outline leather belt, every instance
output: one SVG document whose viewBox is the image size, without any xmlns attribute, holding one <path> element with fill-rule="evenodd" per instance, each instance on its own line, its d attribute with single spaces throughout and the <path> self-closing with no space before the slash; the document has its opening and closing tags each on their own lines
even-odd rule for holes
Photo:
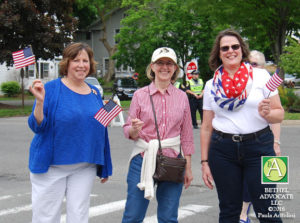
<svg viewBox="0 0 300 223">
<path fill-rule="evenodd" d="M 217 134 L 221 136 L 223 138 L 230 138 L 235 142 L 240 142 L 249 140 L 254 139 L 264 133 L 269 132 L 271 131 L 269 126 L 267 126 L 267 127 L 263 129 L 253 133 L 245 134 L 234 134 L 224 133 L 215 129 L 213 131 Z"/>
</svg>

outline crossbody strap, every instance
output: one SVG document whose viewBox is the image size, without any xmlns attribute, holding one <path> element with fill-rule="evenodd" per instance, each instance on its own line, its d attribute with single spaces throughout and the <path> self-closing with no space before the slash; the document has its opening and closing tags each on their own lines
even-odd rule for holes
<svg viewBox="0 0 300 223">
<path fill-rule="evenodd" d="M 152 96 L 150 93 L 150 89 L 148 85 L 149 94 L 152 107 L 152 109 L 154 117 L 155 124 L 157 135 L 157 136 L 159 143 L 159 151 L 161 154 L 162 150 L 160 136 L 157 123 L 156 114 L 153 101 Z M 181 142 L 180 144 L 180 155 L 181 153 Z"/>
<path fill-rule="evenodd" d="M 152 96 L 150 93 L 150 89 L 148 85 L 149 94 L 152 107 L 152 109 L 154 117 L 155 124 L 157 133 L 157 137 L 159 142 L 159 147 L 160 153 L 162 149 L 161 147 L 161 143 L 160 136 L 157 123 L 156 115 L 154 106 Z"/>
</svg>

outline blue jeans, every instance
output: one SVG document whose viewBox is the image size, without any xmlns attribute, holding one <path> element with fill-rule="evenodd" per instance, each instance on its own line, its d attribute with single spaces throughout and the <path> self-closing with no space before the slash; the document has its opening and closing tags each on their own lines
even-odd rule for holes
<svg viewBox="0 0 300 223">
<path fill-rule="evenodd" d="M 150 201 L 144 198 L 144 191 L 142 191 L 136 186 L 140 181 L 140 176 L 142 163 L 143 159 L 141 155 L 137 155 L 131 160 L 128 173 L 127 180 L 128 187 L 127 192 L 127 198 L 125 210 L 123 216 L 122 223 L 142 223 L 145 217 L 147 209 Z M 157 213 L 158 223 L 177 223 L 178 212 L 179 202 L 182 191 L 183 185 L 182 183 L 162 182 L 157 183 L 156 197 L 158 205 L 157 209 Z"/>
<path fill-rule="evenodd" d="M 240 142 L 233 142 L 231 138 L 224 138 L 214 132 L 212 134 L 209 152 L 209 165 L 215 182 L 219 200 L 219 206 L 220 210 L 219 221 L 221 223 L 238 223 L 242 207 L 243 195 L 243 181 L 245 179 L 253 207 L 257 217 L 261 223 L 266 222 L 282 222 L 279 217 L 265 217 L 268 216 L 278 214 L 278 212 L 269 212 L 267 207 L 275 207 L 272 204 L 272 199 L 260 199 L 260 196 L 265 194 L 265 188 L 273 188 L 277 185 L 265 184 L 261 184 L 261 156 L 274 156 L 273 143 L 274 138 L 271 131 L 262 134 L 254 139 Z"/>
</svg>

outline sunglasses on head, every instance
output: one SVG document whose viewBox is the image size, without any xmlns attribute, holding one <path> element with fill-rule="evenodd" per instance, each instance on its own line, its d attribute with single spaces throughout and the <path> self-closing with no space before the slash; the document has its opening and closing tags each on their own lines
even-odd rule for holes
<svg viewBox="0 0 300 223">
<path fill-rule="evenodd" d="M 220 50 L 224 52 L 228 51 L 231 47 L 232 50 L 237 50 L 241 47 L 240 46 L 239 44 L 233 44 L 235 45 L 228 46 L 224 46 L 220 47 Z"/>
</svg>

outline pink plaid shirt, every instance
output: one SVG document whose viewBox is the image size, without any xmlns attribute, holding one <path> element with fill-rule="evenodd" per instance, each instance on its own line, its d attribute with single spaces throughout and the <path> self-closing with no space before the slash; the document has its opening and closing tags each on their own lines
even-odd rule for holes
<svg viewBox="0 0 300 223">
<path fill-rule="evenodd" d="M 123 127 L 124 133 L 126 138 L 130 138 L 129 134 L 129 130 L 131 126 L 131 119 L 137 118 L 144 122 L 142 129 L 139 134 L 139 137 L 147 142 L 153 139 L 157 139 L 157 136 L 152 108 L 149 93 L 149 87 L 152 97 L 156 114 L 158 127 L 161 140 L 175 137 L 180 135 L 182 151 L 184 155 L 190 155 L 194 153 L 193 133 L 189 103 L 187 96 L 184 92 L 176 88 L 171 84 L 167 87 L 165 94 L 162 94 L 155 86 L 153 82 L 148 86 L 144 87 L 136 91 L 132 99 L 129 111 L 129 115 L 125 124 Z M 175 157 L 178 155 L 173 149 L 163 149 L 163 154 L 171 157 Z"/>
</svg>

